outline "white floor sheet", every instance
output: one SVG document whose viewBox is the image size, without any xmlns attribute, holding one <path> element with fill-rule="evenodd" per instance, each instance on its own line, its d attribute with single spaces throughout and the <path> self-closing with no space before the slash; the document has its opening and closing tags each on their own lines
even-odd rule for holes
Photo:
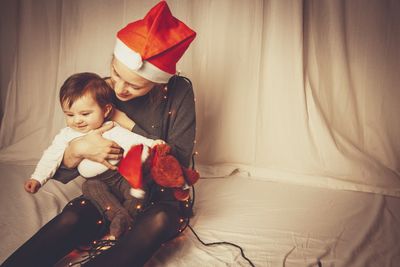
<svg viewBox="0 0 400 267">
<path fill-rule="evenodd" d="M 229 177 L 200 180 L 196 187 L 195 196 L 195 215 L 190 224 L 204 242 L 229 241 L 241 246 L 247 255 L 256 266 L 316 266 L 319 259 L 324 266 L 395 266 L 400 260 L 400 199 L 376 194 L 318 188 L 282 183 L 264 181 L 239 175 Z M 60 211 L 69 199 L 80 194 L 80 180 L 65 185 L 51 180 L 37 195 L 30 195 L 23 190 L 23 182 L 32 170 L 32 166 L 10 166 L 0 165 L 0 173 L 5 177 L 1 192 L 1 232 L 0 263 L 44 224 Z M 204 247 L 188 228 L 181 237 L 164 245 L 147 266 L 250 266 L 241 256 L 238 249 L 227 245 Z M 65 261 L 58 266 L 66 266 L 69 261 Z"/>
</svg>

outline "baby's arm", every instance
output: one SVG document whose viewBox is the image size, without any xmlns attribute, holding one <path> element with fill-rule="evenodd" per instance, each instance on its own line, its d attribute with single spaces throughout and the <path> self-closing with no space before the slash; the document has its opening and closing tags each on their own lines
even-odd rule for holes
<svg viewBox="0 0 400 267">
<path fill-rule="evenodd" d="M 114 141 L 120 145 L 124 150 L 124 154 L 126 154 L 133 145 L 143 144 L 149 147 L 153 147 L 157 144 L 165 143 L 163 140 L 159 139 L 154 140 L 140 135 L 132 132 L 118 125 L 117 124 L 114 128 L 107 132 L 103 135 L 104 137 Z"/>
<path fill-rule="evenodd" d="M 40 189 L 41 185 L 42 184 L 38 181 L 34 179 L 29 179 L 25 181 L 24 186 L 26 192 L 34 194 L 35 193 Z"/>
<path fill-rule="evenodd" d="M 63 156 L 64 151 L 68 143 L 67 137 L 67 128 L 63 128 L 60 132 L 54 139 L 52 143 L 44 152 L 41 158 L 38 163 L 34 172 L 29 179 L 25 182 L 24 187 L 27 192 L 32 193 L 36 193 L 54 174 L 61 163 Z"/>
<path fill-rule="evenodd" d="M 112 121 L 114 121 L 121 126 L 126 129 L 130 131 L 132 131 L 132 130 L 135 125 L 134 121 L 129 118 L 125 113 L 117 109 L 114 109 L 113 112 Z M 153 143 L 150 145 L 146 144 L 151 147 L 152 147 L 158 144 L 165 144 L 165 141 L 164 141 L 160 139 L 156 139 L 158 140 L 153 140 Z"/>
</svg>

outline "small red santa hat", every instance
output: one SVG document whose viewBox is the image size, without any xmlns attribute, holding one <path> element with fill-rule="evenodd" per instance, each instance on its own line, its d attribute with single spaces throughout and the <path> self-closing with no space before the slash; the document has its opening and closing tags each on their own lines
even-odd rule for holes
<svg viewBox="0 0 400 267">
<path fill-rule="evenodd" d="M 139 144 L 141 145 L 136 145 L 131 147 L 131 148 L 121 161 L 118 167 L 118 170 L 122 176 L 126 179 L 131 186 L 130 193 L 133 196 L 140 199 L 144 198 L 146 193 L 143 188 L 144 186 L 143 180 L 142 165 L 143 162 L 147 157 L 149 153 L 143 149 L 149 149 L 146 147 L 144 148 L 143 144 Z"/>
<path fill-rule="evenodd" d="M 166 2 L 161 1 L 149 11 L 145 17 L 141 20 L 136 21 L 129 24 L 117 33 L 117 39 L 114 51 L 114 56 L 127 67 L 148 80 L 158 83 L 167 83 L 170 77 L 176 73 L 176 64 L 182 56 L 197 34 L 182 22 L 173 16 Z"/>
</svg>

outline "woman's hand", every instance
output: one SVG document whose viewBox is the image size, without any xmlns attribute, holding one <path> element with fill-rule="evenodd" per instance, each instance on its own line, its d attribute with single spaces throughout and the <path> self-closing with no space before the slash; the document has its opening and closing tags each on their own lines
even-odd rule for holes
<svg viewBox="0 0 400 267">
<path fill-rule="evenodd" d="M 122 149 L 118 144 L 113 141 L 103 138 L 102 134 L 107 131 L 114 127 L 114 123 L 107 123 L 99 128 L 91 132 L 84 136 L 72 140 L 67 148 L 64 153 L 64 157 L 63 162 L 68 168 L 74 168 L 80 163 L 83 158 L 88 159 L 97 162 L 101 163 L 110 169 L 115 170 L 118 168 L 107 161 L 110 160 L 118 160 L 122 158 L 123 153 Z"/>
<path fill-rule="evenodd" d="M 116 122 L 124 128 L 129 130 L 130 131 L 132 130 L 135 124 L 133 120 L 132 120 L 123 112 L 117 109 L 115 109 L 114 108 L 113 113 L 111 120 Z"/>
<path fill-rule="evenodd" d="M 24 188 L 26 192 L 34 194 L 35 193 L 39 190 L 41 186 L 40 182 L 36 180 L 31 178 L 32 179 L 26 180 L 24 184 Z"/>
</svg>

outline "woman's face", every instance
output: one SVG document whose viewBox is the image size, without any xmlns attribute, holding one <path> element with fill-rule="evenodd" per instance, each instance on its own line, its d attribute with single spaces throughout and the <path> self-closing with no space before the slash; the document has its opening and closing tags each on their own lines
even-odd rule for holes
<svg viewBox="0 0 400 267">
<path fill-rule="evenodd" d="M 123 101 L 127 101 L 137 97 L 143 96 L 147 93 L 157 84 L 144 78 L 129 69 L 123 64 L 121 62 L 114 58 L 111 65 L 111 81 L 116 95 L 119 100 Z"/>
</svg>

